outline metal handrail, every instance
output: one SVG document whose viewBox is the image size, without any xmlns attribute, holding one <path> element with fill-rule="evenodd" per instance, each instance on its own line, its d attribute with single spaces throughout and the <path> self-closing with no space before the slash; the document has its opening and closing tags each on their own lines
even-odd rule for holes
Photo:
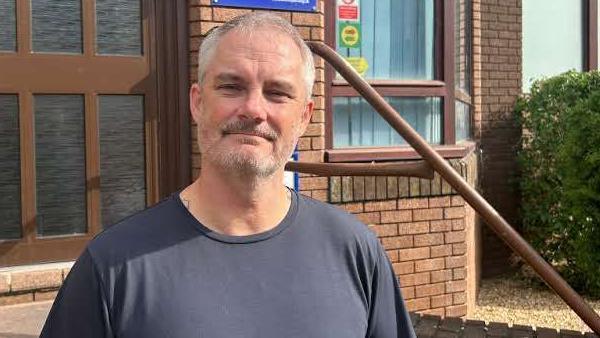
<svg viewBox="0 0 600 338">
<path fill-rule="evenodd" d="M 331 48 L 321 42 L 308 42 L 310 49 L 330 64 L 351 86 L 355 88 L 376 111 L 421 155 L 424 160 L 448 182 L 480 215 L 488 226 L 534 269 L 534 270 L 567 304 L 596 334 L 600 334 L 600 317 L 562 277 L 520 236 L 480 194 L 474 189 L 416 132 L 402 118 L 349 64 Z M 330 168 L 317 172 L 323 175 L 357 175 L 363 169 L 373 168 L 374 164 L 355 164 L 351 174 L 334 167 L 330 164 L 311 164 L 299 162 L 289 163 L 285 167 L 308 173 L 318 173 L 314 171 L 303 171 L 312 168 Z M 387 172 L 391 175 L 402 175 L 403 171 Z"/>
</svg>

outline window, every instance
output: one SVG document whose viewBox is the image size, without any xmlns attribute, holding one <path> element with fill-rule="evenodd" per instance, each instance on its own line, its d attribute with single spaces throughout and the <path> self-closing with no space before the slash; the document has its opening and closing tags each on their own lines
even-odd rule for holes
<svg viewBox="0 0 600 338">
<path fill-rule="evenodd" d="M 416 80 L 434 80 L 434 0 L 403 0 L 399 1 L 385 0 L 361 0 L 360 5 L 360 41 L 357 48 L 345 47 L 339 38 L 336 45 L 337 52 L 341 55 L 347 57 L 361 57 L 369 64 L 364 76 L 367 79 Z M 336 32 L 340 32 L 340 26 L 346 23 L 342 20 L 336 20 Z"/>
<path fill-rule="evenodd" d="M 467 0 L 455 0 L 454 37 L 455 86 L 455 109 L 454 113 L 455 117 L 454 125 L 455 135 L 455 139 L 457 143 L 467 140 L 471 138 L 471 67 L 472 50 L 471 45 L 472 19 L 470 13 L 472 12 L 471 1 Z"/>
<path fill-rule="evenodd" d="M 361 97 L 335 97 L 333 101 L 334 141 L 334 147 L 370 146 L 377 147 L 393 145 L 405 145 L 406 143 L 398 133 Z M 396 111 L 401 112 L 402 117 L 422 136 L 431 144 L 440 144 L 441 138 L 441 101 L 439 97 L 389 97 L 385 99 Z"/>
<path fill-rule="evenodd" d="M 540 78 L 556 75 L 569 70 L 583 71 L 596 70 L 600 62 L 600 55 L 598 51 L 598 23 L 600 19 L 600 14 L 598 10 L 598 0 L 558 0 L 550 2 L 539 0 L 523 0 L 523 92 L 528 92 L 532 82 Z"/>
<path fill-rule="evenodd" d="M 584 62 L 585 45 L 584 32 L 584 1 L 578 0 L 554 0 L 550 1 L 540 0 L 523 0 L 522 8 L 523 14 L 523 91 L 527 93 L 533 81 L 541 77 L 555 75 L 571 69 L 581 71 L 585 69 Z"/>
<path fill-rule="evenodd" d="M 401 115 L 414 129 L 432 145 L 450 145 L 470 137 L 471 73 L 470 26 L 470 0 L 443 1 L 439 0 L 360 0 L 357 19 L 340 18 L 339 13 L 357 2 L 336 0 L 327 3 L 326 18 L 328 29 L 327 43 L 352 64 L 359 72 Z M 329 161 L 395 159 L 389 150 L 407 147 L 406 142 L 372 109 L 368 103 L 328 65 L 326 69 L 327 96 L 326 145 Z M 354 32 L 358 38 L 354 41 Z"/>
</svg>

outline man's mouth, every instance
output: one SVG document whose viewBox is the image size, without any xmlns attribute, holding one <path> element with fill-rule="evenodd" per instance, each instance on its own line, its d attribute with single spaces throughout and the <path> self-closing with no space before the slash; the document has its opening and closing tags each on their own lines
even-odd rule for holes
<svg viewBox="0 0 600 338">
<path fill-rule="evenodd" d="M 222 134 L 227 135 L 235 135 L 250 136 L 259 137 L 265 139 L 269 141 L 273 141 L 273 138 L 269 135 L 267 135 L 263 133 L 250 132 L 240 131 L 232 131 L 228 132 L 225 132 Z"/>
</svg>

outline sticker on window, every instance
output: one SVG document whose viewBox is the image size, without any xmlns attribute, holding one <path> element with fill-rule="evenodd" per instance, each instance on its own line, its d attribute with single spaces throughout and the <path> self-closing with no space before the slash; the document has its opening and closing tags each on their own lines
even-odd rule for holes
<svg viewBox="0 0 600 338">
<path fill-rule="evenodd" d="M 358 72 L 360 76 L 364 76 L 366 72 L 368 69 L 369 65 L 367 61 L 364 57 L 347 57 L 345 58 L 352 67 Z"/>
<path fill-rule="evenodd" d="M 360 23 L 348 23 L 344 22 L 339 24 L 339 46 L 347 48 L 356 48 L 360 47 Z"/>
<path fill-rule="evenodd" d="M 338 0 L 337 5 L 337 16 L 338 20 L 358 22 L 360 21 L 360 11 L 359 0 Z"/>
</svg>

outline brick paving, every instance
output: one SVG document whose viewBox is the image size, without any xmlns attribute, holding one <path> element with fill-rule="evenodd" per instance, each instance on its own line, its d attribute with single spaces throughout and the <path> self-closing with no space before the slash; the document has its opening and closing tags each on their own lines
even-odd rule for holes
<svg viewBox="0 0 600 338">
<path fill-rule="evenodd" d="M 514 325 L 510 326 L 505 323 L 487 322 L 475 320 L 464 320 L 460 318 L 447 317 L 442 319 L 440 316 L 422 315 L 415 313 L 411 313 L 411 319 L 416 333 L 419 338 L 482 338 L 488 337 L 543 338 L 575 338 L 579 337 L 592 338 L 598 338 L 598 336 L 590 332 L 584 334 L 578 331 L 566 330 L 558 330 L 547 328 L 534 328 L 530 326 L 520 325 Z"/>
</svg>

